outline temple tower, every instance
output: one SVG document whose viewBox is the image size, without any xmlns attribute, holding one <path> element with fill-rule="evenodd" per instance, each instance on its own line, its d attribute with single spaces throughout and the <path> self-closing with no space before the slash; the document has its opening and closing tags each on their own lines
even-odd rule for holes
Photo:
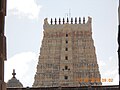
<svg viewBox="0 0 120 90">
<path fill-rule="evenodd" d="M 55 20 L 51 19 L 50 24 L 48 23 L 47 19 L 48 18 L 44 19 L 44 26 L 43 24 L 44 30 L 44 36 L 42 41 L 42 45 L 40 49 L 40 54 L 38 63 L 37 67 L 37 71 L 34 78 L 35 80 L 33 84 L 33 87 L 73 87 L 82 86 L 97 85 L 101 85 L 101 78 L 97 61 L 95 50 L 94 42 L 92 38 L 92 24 L 91 26 L 92 21 L 91 17 L 88 17 L 87 23 L 83 17 L 83 21 L 81 24 L 81 18 L 71 18 L 69 21 L 68 17 L 66 20 L 64 19 L 65 18 L 57 20 L 55 17 Z"/>
</svg>

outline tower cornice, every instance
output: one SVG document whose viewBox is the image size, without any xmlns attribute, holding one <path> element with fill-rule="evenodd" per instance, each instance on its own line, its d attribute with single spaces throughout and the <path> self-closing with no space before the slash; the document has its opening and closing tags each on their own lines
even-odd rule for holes
<svg viewBox="0 0 120 90">
<path fill-rule="evenodd" d="M 88 18 L 87 23 L 84 16 L 83 19 L 82 23 L 81 22 L 81 18 L 79 17 L 78 19 L 77 17 L 69 19 L 69 18 L 64 19 L 66 18 L 61 19 L 63 18 L 59 18 L 57 21 L 57 18 L 53 19 L 51 17 L 50 23 L 48 22 L 48 18 L 45 18 L 44 21 L 44 25 L 58 25 L 69 24 L 85 24 L 93 22 L 91 21 L 92 19 L 89 15 Z"/>
</svg>

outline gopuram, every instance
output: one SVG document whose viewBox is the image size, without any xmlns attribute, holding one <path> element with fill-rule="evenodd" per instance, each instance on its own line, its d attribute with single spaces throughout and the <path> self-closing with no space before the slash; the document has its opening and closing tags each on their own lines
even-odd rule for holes
<svg viewBox="0 0 120 90">
<path fill-rule="evenodd" d="M 44 34 L 42 42 L 42 45 L 40 49 L 40 53 L 37 67 L 37 71 L 34 78 L 35 79 L 33 85 L 33 87 L 68 87 L 87 86 L 98 86 L 102 85 L 101 80 L 101 76 L 99 71 L 99 67 L 97 61 L 96 53 L 94 43 L 92 36 L 92 18 L 90 17 L 89 16 L 87 22 L 85 21 L 85 17 L 83 17 L 82 21 L 81 18 L 65 18 L 61 19 L 59 18 L 58 20 L 55 18 L 54 22 L 52 18 L 49 23 L 46 17 L 44 20 L 44 24 L 43 26 L 44 30 L 43 32 Z"/>
</svg>

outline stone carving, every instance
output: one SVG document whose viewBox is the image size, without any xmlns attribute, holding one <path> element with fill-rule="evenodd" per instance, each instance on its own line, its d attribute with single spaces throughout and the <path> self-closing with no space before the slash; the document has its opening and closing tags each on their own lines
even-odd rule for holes
<svg viewBox="0 0 120 90">
<path fill-rule="evenodd" d="M 47 23 L 48 25 L 47 19 L 44 20 L 44 25 L 45 23 L 44 30 L 44 35 L 42 44 L 40 52 L 40 56 L 37 67 L 37 71 L 34 78 L 35 78 L 35 80 L 33 84 L 33 87 L 60 87 L 58 86 L 65 87 L 72 87 L 91 85 L 101 85 L 101 81 L 100 80 L 101 78 L 97 62 L 94 45 L 92 37 L 91 24 L 91 19 L 89 16 L 88 19 L 87 23 L 85 23 L 85 18 L 84 17 L 84 22 L 82 25 L 80 17 L 77 21 L 77 18 L 75 18 L 75 24 L 73 23 L 73 19 L 69 20 L 65 23 L 65 19 L 60 20 L 60 17 L 57 25 L 57 21 L 55 18 L 55 23 L 54 25 L 52 24 L 46 26 Z M 63 23 L 62 25 L 60 22 L 61 20 Z M 71 24 L 68 23 L 72 22 L 71 23 Z M 90 23 L 89 25 L 87 24 Z"/>
<path fill-rule="evenodd" d="M 45 18 L 44 21 L 44 25 L 47 25 L 48 23 L 47 18 Z"/>
</svg>

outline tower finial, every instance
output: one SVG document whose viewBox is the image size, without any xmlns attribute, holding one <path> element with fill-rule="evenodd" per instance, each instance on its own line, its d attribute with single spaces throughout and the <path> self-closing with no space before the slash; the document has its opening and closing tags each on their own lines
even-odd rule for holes
<svg viewBox="0 0 120 90">
<path fill-rule="evenodd" d="M 83 17 L 83 24 L 85 24 L 85 17 Z"/>
<path fill-rule="evenodd" d="M 69 20 L 67 16 L 67 23 L 69 23 Z"/>
<path fill-rule="evenodd" d="M 53 22 L 51 17 L 51 24 L 52 26 L 52 22 Z"/>
<path fill-rule="evenodd" d="M 81 24 L 81 18 L 79 16 L 79 24 Z"/>
<path fill-rule="evenodd" d="M 59 17 L 59 24 L 61 24 L 61 19 Z"/>
<path fill-rule="evenodd" d="M 71 24 L 73 24 L 73 18 L 71 18 Z"/>
<path fill-rule="evenodd" d="M 15 78 L 16 72 L 15 74 L 15 69 L 13 69 L 13 74 L 12 72 L 13 78 Z"/>
<path fill-rule="evenodd" d="M 77 17 L 75 17 L 75 24 L 77 24 Z"/>
<path fill-rule="evenodd" d="M 65 22 L 64 17 L 63 19 L 63 25 Z"/>
<path fill-rule="evenodd" d="M 55 17 L 55 24 L 57 24 L 57 19 Z"/>
</svg>

